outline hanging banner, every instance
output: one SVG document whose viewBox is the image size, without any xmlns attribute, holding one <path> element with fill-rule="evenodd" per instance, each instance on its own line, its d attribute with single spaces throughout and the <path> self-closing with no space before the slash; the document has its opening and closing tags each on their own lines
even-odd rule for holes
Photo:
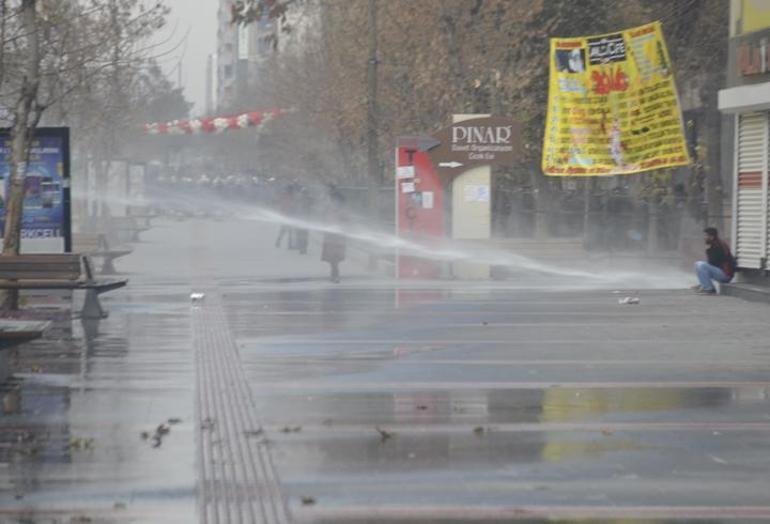
<svg viewBox="0 0 770 524">
<path fill-rule="evenodd" d="M 554 176 L 605 176 L 637 173 L 655 169 L 686 165 L 690 162 L 687 149 L 673 73 L 659 21 L 620 32 L 587 37 L 551 39 L 549 95 L 542 163 L 544 174 Z"/>
</svg>

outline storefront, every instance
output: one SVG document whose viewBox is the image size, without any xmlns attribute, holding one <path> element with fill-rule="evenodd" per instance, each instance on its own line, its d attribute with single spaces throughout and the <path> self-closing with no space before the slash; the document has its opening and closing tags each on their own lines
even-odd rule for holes
<svg viewBox="0 0 770 524">
<path fill-rule="evenodd" d="M 731 20 L 728 65 L 727 88 L 719 91 L 719 109 L 733 121 L 726 136 L 725 156 L 732 159 L 733 185 L 733 214 L 731 238 L 739 267 L 745 270 L 746 275 L 761 275 L 770 270 L 770 209 L 767 204 L 770 199 L 769 175 L 770 159 L 770 3 L 750 0 L 734 0 L 731 4 Z"/>
</svg>

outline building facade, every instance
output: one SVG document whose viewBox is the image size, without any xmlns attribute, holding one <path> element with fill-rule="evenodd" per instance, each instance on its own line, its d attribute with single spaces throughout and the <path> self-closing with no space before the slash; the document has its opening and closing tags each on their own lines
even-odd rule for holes
<svg viewBox="0 0 770 524">
<path fill-rule="evenodd" d="M 206 81 L 205 106 L 205 115 L 211 115 L 216 111 L 218 103 L 218 78 L 217 53 L 210 53 L 207 58 Z"/>
<path fill-rule="evenodd" d="M 733 121 L 725 132 L 722 157 L 731 159 L 733 191 L 732 242 L 738 265 L 748 277 L 767 275 L 770 270 L 770 210 L 767 203 L 770 198 L 769 176 L 770 160 L 770 2 L 766 0 L 731 0 L 729 52 L 728 57 L 727 87 L 719 92 L 719 109 Z"/>
<path fill-rule="evenodd" d="M 211 92 L 212 105 L 208 112 L 225 111 L 240 111 L 254 109 L 244 105 L 249 93 L 254 87 L 262 70 L 260 66 L 271 47 L 269 35 L 274 31 L 274 22 L 264 19 L 256 23 L 247 25 L 232 24 L 231 0 L 219 0 L 217 20 L 217 50 L 210 80 L 212 85 Z"/>
</svg>

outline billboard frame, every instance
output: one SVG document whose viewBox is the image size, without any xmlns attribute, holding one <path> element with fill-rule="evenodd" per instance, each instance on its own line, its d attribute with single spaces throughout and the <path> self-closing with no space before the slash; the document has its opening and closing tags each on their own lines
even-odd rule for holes
<svg viewBox="0 0 770 524">
<path fill-rule="evenodd" d="M 70 143 L 70 133 L 68 127 L 38 127 L 33 130 L 32 139 L 47 138 L 60 138 L 62 151 L 62 207 L 63 211 L 62 234 L 64 242 L 63 253 L 70 253 L 72 249 L 71 197 L 71 166 Z M 0 142 L 4 142 L 11 138 L 11 128 L 0 128 Z"/>
</svg>

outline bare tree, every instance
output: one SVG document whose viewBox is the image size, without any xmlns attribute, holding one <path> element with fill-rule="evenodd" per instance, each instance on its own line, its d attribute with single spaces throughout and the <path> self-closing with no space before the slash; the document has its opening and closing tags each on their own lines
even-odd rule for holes
<svg viewBox="0 0 770 524">
<path fill-rule="evenodd" d="M 82 100 L 83 93 L 101 92 L 100 99 L 110 101 L 119 99 L 115 87 L 124 81 L 116 71 L 136 71 L 148 54 L 145 38 L 161 27 L 167 11 L 161 1 L 148 8 L 139 0 L 2 0 L 2 56 L 0 86 L 0 102 L 12 108 L 12 124 L 10 133 L 9 184 L 5 207 L 5 224 L 2 256 L 14 256 L 20 253 L 24 196 L 24 180 L 34 132 L 48 108 L 58 107 L 62 116 L 70 104 Z M 18 298 L 17 292 L 7 292 L 5 300 L 6 307 L 16 307 Z"/>
<path fill-rule="evenodd" d="M 9 186 L 6 202 L 6 216 L 3 246 L 3 256 L 18 255 L 20 248 L 21 224 L 24 193 L 24 180 L 32 135 L 42 115 L 44 107 L 38 103 L 38 95 L 40 84 L 40 65 L 41 67 L 39 21 L 37 11 L 37 0 L 22 0 L 19 12 L 21 37 L 25 40 L 22 56 L 24 56 L 20 90 L 13 111 L 13 124 L 11 130 L 11 140 Z M 9 292 L 9 297 L 16 294 Z"/>
<path fill-rule="evenodd" d="M 700 94 L 706 120 L 688 194 L 696 202 L 708 201 L 709 217 L 719 217 L 723 198 L 719 166 L 719 120 L 715 96 L 724 75 L 728 3 L 721 0 L 628 0 L 618 10 L 609 2 L 594 0 L 389 0 L 378 4 L 378 146 L 381 158 L 390 163 L 396 135 L 429 132 L 446 125 L 451 113 L 469 112 L 511 115 L 523 124 L 524 155 L 520 163 L 501 169 L 497 178 L 526 197 L 536 234 L 552 234 L 553 219 L 561 214 L 560 198 L 564 196 L 560 179 L 543 176 L 539 168 L 548 88 L 549 37 L 571 37 L 603 33 L 661 20 L 679 85 Z M 367 0 L 305 0 L 301 2 L 275 2 L 281 20 L 286 19 L 296 33 L 297 23 L 290 23 L 299 12 L 319 14 L 301 38 L 281 34 L 281 43 L 264 66 L 269 71 L 253 89 L 253 97 L 268 106 L 296 107 L 301 118 L 323 139 L 333 143 L 346 166 L 336 174 L 366 173 L 367 131 L 367 31 Z M 269 10 L 256 13 L 248 9 L 260 2 L 243 1 L 233 17 L 235 24 L 253 23 L 269 15 Z M 643 208 L 651 202 L 641 189 L 648 184 L 648 175 L 625 178 L 637 206 Z"/>
</svg>

